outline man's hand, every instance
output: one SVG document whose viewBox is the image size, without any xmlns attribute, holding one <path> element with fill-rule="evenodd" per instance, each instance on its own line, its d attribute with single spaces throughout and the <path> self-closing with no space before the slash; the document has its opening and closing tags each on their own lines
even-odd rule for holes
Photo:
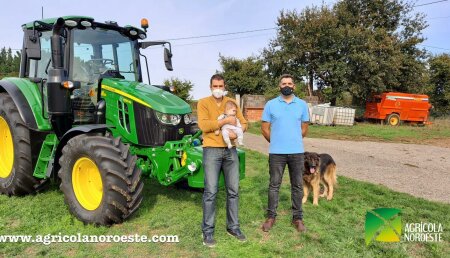
<svg viewBox="0 0 450 258">
<path fill-rule="evenodd" d="M 234 125 L 235 126 L 237 125 L 237 121 L 235 116 L 229 116 L 221 120 L 219 120 L 219 127 L 221 127 L 226 124 Z"/>
</svg>

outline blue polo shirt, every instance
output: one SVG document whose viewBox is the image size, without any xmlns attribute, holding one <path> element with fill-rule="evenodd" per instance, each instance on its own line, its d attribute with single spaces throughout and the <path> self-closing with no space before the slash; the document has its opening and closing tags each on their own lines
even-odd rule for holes
<svg viewBox="0 0 450 258">
<path fill-rule="evenodd" d="M 304 153 L 304 148 L 301 127 L 302 122 L 309 122 L 309 114 L 306 102 L 295 96 L 292 102 L 288 103 L 280 96 L 267 102 L 263 110 L 262 121 L 268 122 L 271 124 L 270 131 L 270 142 L 269 153 L 274 154 L 287 154 Z"/>
</svg>

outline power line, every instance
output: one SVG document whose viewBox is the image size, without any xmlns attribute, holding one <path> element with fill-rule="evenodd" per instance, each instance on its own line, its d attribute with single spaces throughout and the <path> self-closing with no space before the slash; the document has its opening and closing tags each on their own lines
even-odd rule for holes
<svg viewBox="0 0 450 258">
<path fill-rule="evenodd" d="M 190 39 L 204 38 L 213 37 L 222 36 L 240 34 L 249 33 L 262 31 L 273 30 L 277 28 L 278 27 L 274 27 L 270 28 L 266 28 L 253 30 L 242 31 L 236 32 L 223 33 L 219 34 L 214 34 L 198 36 L 187 37 L 168 39 L 165 40 L 169 41 L 183 40 Z"/>
<path fill-rule="evenodd" d="M 442 2 L 445 2 L 449 0 L 439 0 L 441 1 L 436 1 L 422 4 L 418 5 L 414 5 L 413 7 L 418 7 L 430 5 Z"/>
<path fill-rule="evenodd" d="M 436 19 L 443 19 L 450 18 L 450 16 L 447 16 L 443 17 L 434 17 L 428 18 L 429 20 Z"/>
<path fill-rule="evenodd" d="M 422 44 L 418 44 L 418 45 L 430 48 L 432 48 L 444 50 L 450 51 L 450 49 L 446 48 L 438 47 L 427 45 Z"/>
<path fill-rule="evenodd" d="M 267 34 L 260 34 L 248 36 L 238 37 L 225 39 L 217 40 L 208 41 L 200 42 L 191 43 L 181 44 L 173 45 L 176 46 L 187 46 L 201 44 L 211 43 L 218 42 L 228 41 L 232 40 L 248 38 L 261 36 L 265 36 L 272 35 L 272 34 L 265 33 Z"/>
</svg>

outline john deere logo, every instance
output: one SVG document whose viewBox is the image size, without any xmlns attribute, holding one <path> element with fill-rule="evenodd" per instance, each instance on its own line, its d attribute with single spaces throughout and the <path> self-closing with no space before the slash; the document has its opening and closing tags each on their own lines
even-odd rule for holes
<svg viewBox="0 0 450 258">
<path fill-rule="evenodd" d="M 183 128 L 179 128 L 178 131 L 179 134 L 184 134 L 184 129 Z"/>
<path fill-rule="evenodd" d="M 365 230 L 365 241 L 367 246 L 374 240 L 382 242 L 399 242 L 401 234 L 401 219 L 400 214 L 401 210 L 393 208 L 379 208 L 366 212 Z"/>
</svg>

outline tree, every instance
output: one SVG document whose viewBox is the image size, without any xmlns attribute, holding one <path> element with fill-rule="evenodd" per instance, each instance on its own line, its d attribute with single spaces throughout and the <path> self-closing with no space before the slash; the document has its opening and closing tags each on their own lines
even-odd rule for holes
<svg viewBox="0 0 450 258">
<path fill-rule="evenodd" d="M 320 7 L 306 7 L 300 14 L 296 11 L 282 11 L 278 20 L 278 33 L 277 38 L 270 43 L 269 47 L 262 52 L 271 77 L 276 78 L 287 72 L 297 78 L 303 78 L 305 75 L 309 80 L 309 92 L 312 92 L 313 86 L 313 78 L 317 78 L 321 74 L 318 70 L 323 61 L 321 59 L 326 58 L 328 52 L 334 52 L 333 45 L 337 38 L 336 32 L 337 20 L 329 8 L 324 6 Z M 322 80 L 320 87 L 328 86 Z M 322 74 L 326 74 L 325 70 Z"/>
<path fill-rule="evenodd" d="M 412 11 L 412 4 L 401 0 L 343 0 L 330 7 L 324 5 L 320 7 L 307 7 L 302 12 L 292 11 L 282 11 L 278 19 L 278 29 L 277 36 L 264 51 L 263 55 L 270 73 L 277 76 L 285 72 L 291 73 L 298 77 L 306 76 L 311 79 L 308 87 L 312 88 L 312 79 L 319 89 L 331 88 L 330 98 L 333 105 L 344 92 L 350 92 L 357 105 L 363 103 L 367 96 L 374 92 L 381 92 L 388 89 L 410 92 L 418 92 L 423 91 L 425 68 L 425 51 L 418 48 L 418 44 L 423 43 L 422 30 L 427 27 L 422 14 L 411 15 Z"/>
<path fill-rule="evenodd" d="M 192 90 L 194 85 L 191 81 L 185 80 L 181 81 L 180 79 L 176 78 L 172 78 L 170 79 L 171 80 L 167 79 L 162 83 L 166 86 L 173 86 L 174 88 L 174 94 L 184 100 L 188 102 L 192 100 L 192 96 L 190 94 L 191 90 Z"/>
<path fill-rule="evenodd" d="M 20 66 L 20 62 L 21 56 L 19 51 L 18 51 L 13 55 L 11 48 L 6 49 L 4 46 L 0 51 L 0 78 L 13 76 L 17 76 L 19 72 Z"/>
<path fill-rule="evenodd" d="M 376 1 L 360 0 L 345 0 L 338 3 L 334 8 L 340 23 L 349 25 L 357 24 L 346 31 L 350 34 L 345 39 L 349 44 L 348 58 L 350 71 L 356 71 L 349 74 L 350 89 L 358 104 L 365 102 L 366 97 L 374 92 L 378 93 L 388 90 L 415 93 L 424 93 L 426 76 L 425 62 L 426 58 L 426 51 L 417 46 L 424 41 L 422 32 L 427 26 L 422 13 L 412 14 L 414 4 L 401 0 L 380 0 Z M 360 40 L 355 45 L 354 39 Z"/>
<path fill-rule="evenodd" d="M 450 54 L 441 54 L 430 58 L 429 63 L 430 82 L 431 84 L 432 90 L 430 93 L 431 102 L 434 107 L 434 113 L 441 115 L 450 115 Z"/>
<path fill-rule="evenodd" d="M 255 57 L 249 57 L 245 59 L 239 59 L 231 57 L 225 57 L 220 55 L 219 61 L 222 67 L 222 72 L 220 72 L 224 77 L 227 84 L 227 90 L 235 94 L 239 94 L 242 96 L 246 94 L 263 94 L 269 85 L 269 81 L 266 73 L 264 70 L 264 65 L 263 61 Z"/>
</svg>

